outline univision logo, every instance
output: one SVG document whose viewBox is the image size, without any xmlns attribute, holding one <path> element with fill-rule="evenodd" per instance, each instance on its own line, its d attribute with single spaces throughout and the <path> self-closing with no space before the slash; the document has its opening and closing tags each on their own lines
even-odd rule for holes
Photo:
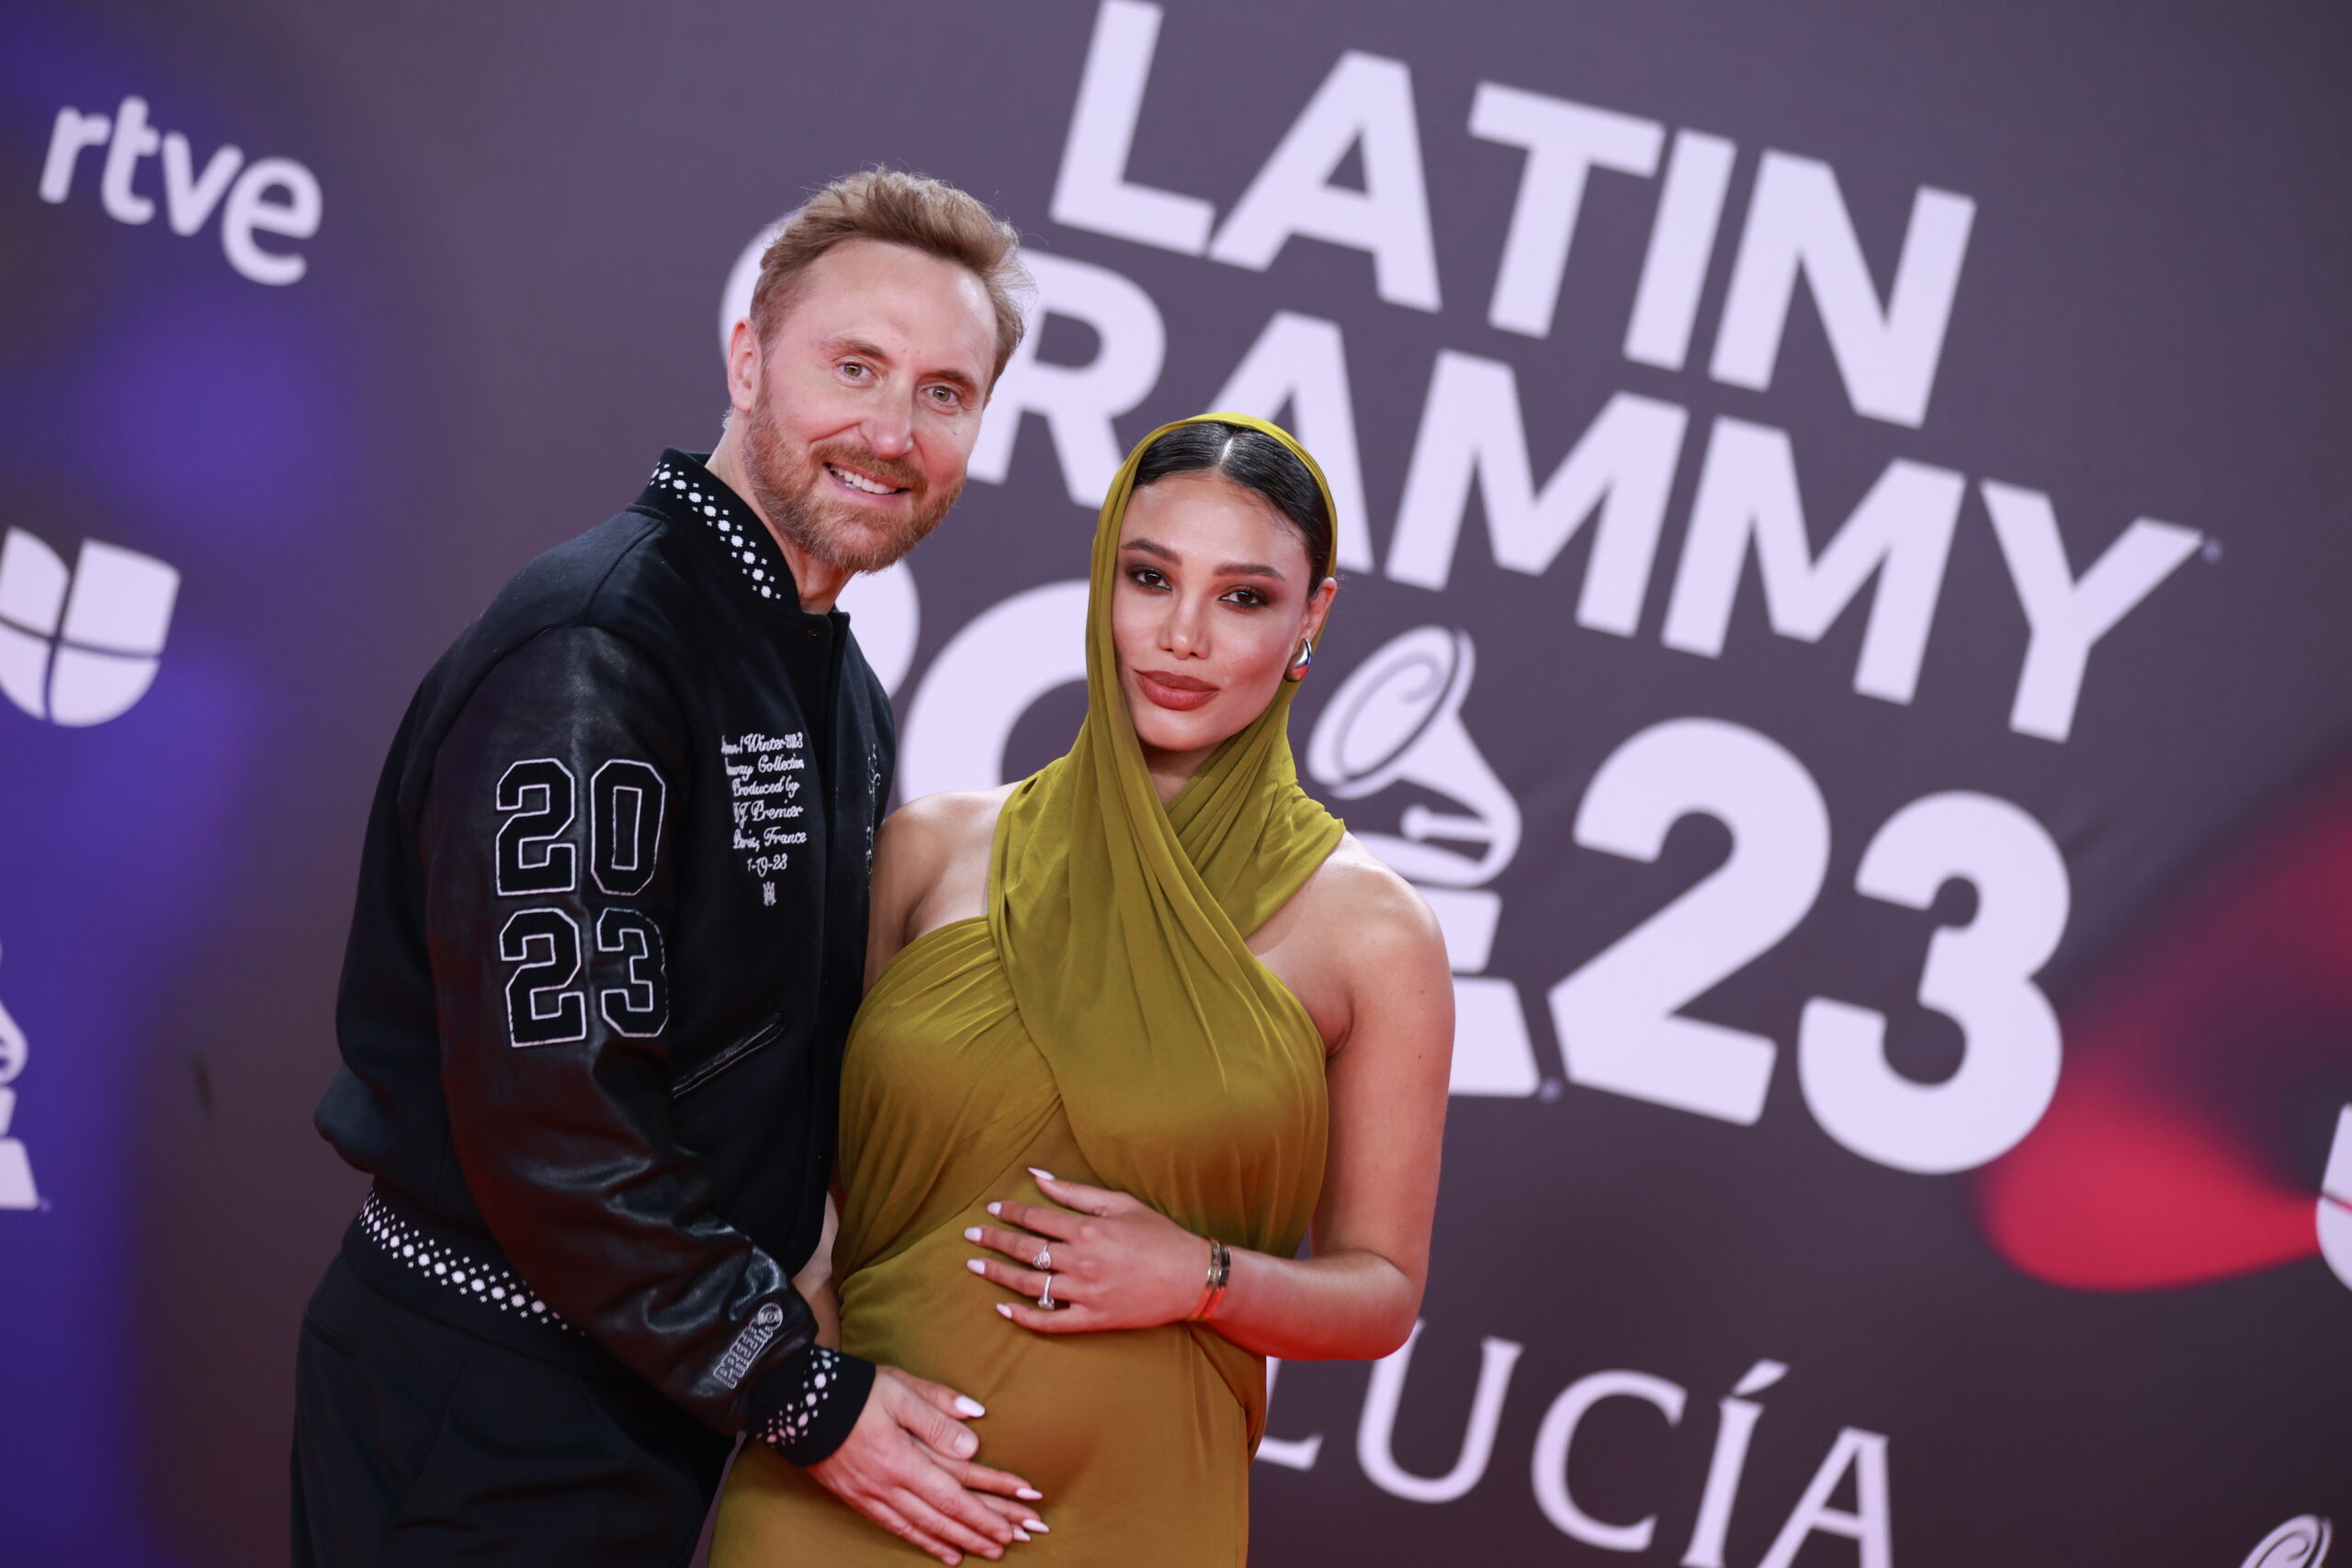
<svg viewBox="0 0 2352 1568">
<path fill-rule="evenodd" d="M 159 559 L 96 540 L 85 541 L 72 570 L 50 546 L 23 529 L 10 528 L 0 547 L 0 691 L 29 716 L 62 726 L 86 727 L 116 718 L 141 700 L 156 674 L 180 580 L 179 571 Z"/>
<path fill-rule="evenodd" d="M 28 1210 L 40 1207 L 41 1201 L 36 1187 L 26 1145 L 9 1134 L 17 1096 L 12 1085 L 24 1067 L 28 1054 L 27 1039 L 4 1005 L 0 1005 L 0 1210 Z"/>
</svg>

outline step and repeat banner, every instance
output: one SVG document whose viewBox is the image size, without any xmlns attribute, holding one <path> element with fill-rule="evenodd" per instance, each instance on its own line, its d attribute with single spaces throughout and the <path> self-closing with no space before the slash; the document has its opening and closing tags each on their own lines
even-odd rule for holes
<svg viewBox="0 0 2352 1568">
<path fill-rule="evenodd" d="M 308 1127 L 335 1060 L 329 1015 L 369 786 L 413 682 L 513 570 L 628 502 L 664 445 L 707 446 L 724 406 L 718 352 L 768 223 L 827 177 L 878 161 L 953 179 L 1019 224 L 1036 286 L 1034 330 L 994 397 L 963 503 L 933 540 L 848 600 L 900 715 L 903 795 L 1018 777 L 1063 748 L 1079 716 L 1083 575 L 1093 507 L 1129 441 L 1167 418 L 1219 407 L 1283 419 L 1321 457 L 1343 509 L 1344 590 L 1294 732 L 1310 784 L 1429 898 L 1448 933 L 1460 1018 L 1434 1274 L 1414 1338 L 1382 1363 L 1281 1366 L 1252 1501 L 1258 1562 L 1902 1568 L 2103 1563 L 2317 1568 L 2352 1507 L 2352 220 L 2346 204 L 2352 26 L 2324 6 L 1808 5 L 1052 3 L 511 7 L 24 2 L 0 18 L 0 1562 L 205 1567 L 278 1560 L 296 1322 L 362 1190 Z"/>
</svg>

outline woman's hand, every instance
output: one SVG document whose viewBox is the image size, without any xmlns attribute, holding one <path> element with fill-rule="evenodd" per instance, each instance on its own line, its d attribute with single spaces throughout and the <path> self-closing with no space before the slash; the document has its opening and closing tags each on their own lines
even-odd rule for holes
<svg viewBox="0 0 2352 1568">
<path fill-rule="evenodd" d="M 1041 1190 L 1058 1207 L 1043 1207 L 1010 1201 L 989 1204 L 989 1213 L 1001 1223 L 967 1228 L 965 1237 L 1016 1261 L 973 1258 L 967 1268 L 1026 1300 L 998 1303 L 998 1310 L 1012 1321 L 1041 1333 L 1069 1333 L 1156 1326 L 1187 1318 L 1201 1297 L 1210 1259 L 1210 1244 L 1128 1194 L 1061 1179 L 1032 1168 Z M 1052 1308 L 1035 1305 L 1050 1277 Z"/>
</svg>

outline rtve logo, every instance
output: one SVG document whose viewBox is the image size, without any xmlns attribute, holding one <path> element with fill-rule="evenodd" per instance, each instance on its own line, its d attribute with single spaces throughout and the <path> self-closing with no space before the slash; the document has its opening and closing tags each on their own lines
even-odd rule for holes
<svg viewBox="0 0 2352 1568">
<path fill-rule="evenodd" d="M 0 691 L 30 716 L 63 726 L 83 727 L 103 723 L 126 712 L 142 697 L 155 677 L 174 607 L 181 574 L 162 560 L 95 540 L 85 541 L 72 570 L 52 548 L 29 533 L 11 527 L 0 546 Z"/>
<path fill-rule="evenodd" d="M 246 164 L 243 152 L 232 144 L 217 147 L 198 172 L 189 141 L 179 132 L 160 133 L 149 124 L 147 101 L 129 95 L 111 118 L 65 107 L 56 116 L 39 187 L 40 199 L 55 205 L 68 200 L 85 151 L 106 148 L 98 182 L 99 201 L 109 216 L 124 224 L 143 225 L 155 216 L 157 202 L 136 188 L 141 159 L 161 152 L 162 192 L 167 224 L 176 235 L 194 236 L 219 207 L 221 248 L 232 267 L 245 278 L 266 285 L 290 285 L 304 276 L 308 259 L 298 254 L 266 251 L 254 237 L 261 232 L 303 241 L 318 232 L 322 206 L 321 185 L 310 168 L 288 158 L 266 156 Z"/>
</svg>

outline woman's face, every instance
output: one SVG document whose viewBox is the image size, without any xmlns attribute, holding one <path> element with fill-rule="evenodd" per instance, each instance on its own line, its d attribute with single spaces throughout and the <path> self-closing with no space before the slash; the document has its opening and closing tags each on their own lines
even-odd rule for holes
<svg viewBox="0 0 2352 1568">
<path fill-rule="evenodd" d="M 1123 520 L 1111 618 L 1121 682 L 1139 740 L 1148 750 L 1168 753 L 1204 752 L 1242 729 L 1268 707 L 1306 639 L 1318 635 L 1337 583 L 1316 580 L 1301 535 L 1267 499 L 1212 470 L 1170 475 L 1133 493 Z"/>
</svg>

